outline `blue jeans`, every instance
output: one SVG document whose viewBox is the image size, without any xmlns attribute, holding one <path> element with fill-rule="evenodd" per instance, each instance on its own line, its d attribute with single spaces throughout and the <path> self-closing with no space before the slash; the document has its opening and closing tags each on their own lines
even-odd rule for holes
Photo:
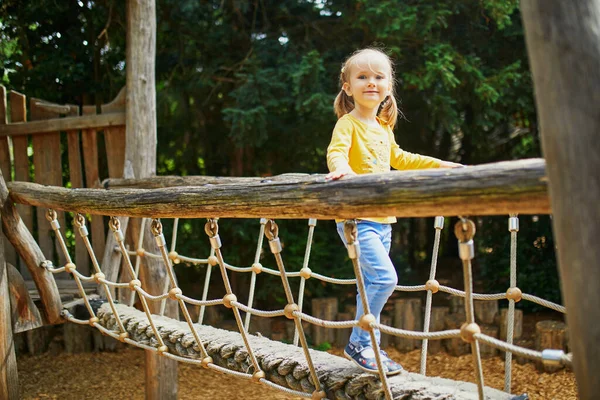
<svg viewBox="0 0 600 400">
<path fill-rule="evenodd" d="M 386 302 L 393 292 L 398 281 L 396 270 L 389 256 L 391 241 L 391 225 L 362 220 L 359 220 L 357 224 L 360 253 L 359 260 L 366 291 L 366 296 L 371 314 L 375 316 L 379 324 L 380 314 Z M 371 346 L 370 334 L 358 327 L 354 327 L 349 341 L 356 345 Z M 357 294 L 356 320 L 360 319 L 364 313 L 361 295 Z M 344 235 L 344 222 L 338 222 L 337 231 L 345 245 L 347 245 Z M 380 331 L 375 329 L 376 341 L 380 343 Z"/>
</svg>

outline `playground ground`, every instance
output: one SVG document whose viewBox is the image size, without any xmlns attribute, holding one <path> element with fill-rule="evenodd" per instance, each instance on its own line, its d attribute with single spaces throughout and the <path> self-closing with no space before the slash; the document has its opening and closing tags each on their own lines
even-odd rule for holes
<svg viewBox="0 0 600 400">
<path fill-rule="evenodd" d="M 127 348 L 116 352 L 70 354 L 49 352 L 38 356 L 22 356 L 18 358 L 19 380 L 23 399 L 144 399 L 144 355 L 141 349 Z M 252 384 L 193 365 L 180 363 L 179 372 L 179 399 L 198 399 L 229 400 L 238 399 L 253 400 L 266 399 L 289 400 L 298 398 L 258 385 Z M 575 377 L 572 371 L 563 370 L 551 374 L 538 372 L 532 363 L 520 365 L 513 361 L 513 371 L 512 390 L 514 394 L 528 393 L 531 400 L 577 400 Z M 474 382 L 474 376 L 471 356 L 452 357 L 444 353 L 428 356 L 428 375 Z M 502 389 L 504 385 L 504 360 L 500 357 L 483 360 L 485 384 L 491 387 Z M 393 358 L 401 362 L 408 371 L 419 372 L 420 350 L 402 354 L 391 348 L 387 351 Z M 332 353 L 340 354 L 340 350 L 333 349 Z"/>
</svg>

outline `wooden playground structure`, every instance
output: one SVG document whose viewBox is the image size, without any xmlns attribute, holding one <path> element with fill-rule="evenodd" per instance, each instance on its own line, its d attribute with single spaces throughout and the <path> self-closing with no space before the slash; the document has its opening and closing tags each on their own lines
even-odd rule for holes
<svg viewBox="0 0 600 400">
<path fill-rule="evenodd" d="M 213 178 L 202 177 L 178 178 L 155 177 L 156 153 L 156 133 L 154 65 L 155 18 L 153 1 L 140 2 L 128 1 L 127 87 L 114 101 L 101 107 L 98 116 L 95 108 L 53 104 L 30 98 L 27 122 L 26 97 L 13 91 L 7 97 L 4 88 L 0 88 L 0 168 L 7 184 L 0 184 L 3 232 L 13 246 L 4 244 L 4 261 L 0 263 L 0 359 L 7 361 L 0 365 L 0 399 L 18 398 L 18 381 L 12 338 L 14 333 L 66 321 L 61 296 L 73 281 L 54 280 L 48 260 L 58 259 L 61 265 L 70 265 L 52 227 L 66 225 L 65 215 L 59 211 L 49 225 L 45 209 L 63 210 L 90 215 L 91 244 L 102 257 L 101 268 L 106 281 L 117 282 L 122 255 L 114 250 L 116 243 L 112 232 L 107 232 L 102 216 L 119 216 L 120 229 L 129 233 L 134 244 L 143 236 L 143 249 L 155 248 L 156 241 L 150 226 L 143 227 L 137 217 L 251 218 L 267 216 L 271 218 L 351 218 L 356 214 L 413 216 L 553 213 L 563 293 L 572 338 L 573 362 L 581 399 L 594 399 L 600 387 L 592 373 L 600 366 L 600 351 L 596 342 L 600 327 L 589 323 L 599 317 L 600 292 L 599 249 L 595 246 L 600 218 L 596 200 L 600 195 L 600 152 L 596 135 L 599 127 L 600 59 L 600 40 L 597 20 L 584 25 L 569 20 L 576 17 L 562 9 L 600 10 L 600 1 L 589 0 L 567 6 L 557 1 L 523 0 L 522 9 L 535 84 L 546 163 L 540 160 L 523 160 L 448 171 L 437 170 L 365 176 L 325 184 L 321 176 L 284 176 L 271 179 L 236 178 L 219 180 L 219 185 L 201 186 Z M 150 399 L 177 398 L 177 360 L 149 348 L 146 352 L 146 397 Z M 148 294 L 161 295 L 167 274 L 159 259 L 145 258 L 140 273 L 140 285 Z M 83 276 L 95 273 L 83 238 L 77 234 L 74 264 Z M 60 141 L 67 143 L 70 189 L 64 189 Z M 179 320 L 178 302 L 169 302 L 164 315 Z M 558 38 L 549 33 L 559 26 L 577 39 Z M 28 280 L 35 285 L 40 299 L 31 299 L 26 289 Z M 107 162 L 109 176 L 99 177 L 99 162 Z M 564 72 L 577 62 L 581 70 L 577 74 Z M 104 138 L 105 156 L 98 146 L 98 134 Z M 102 189 L 100 181 L 109 177 L 110 190 Z M 159 313 L 158 304 L 148 302 L 149 311 Z M 35 183 L 27 182 L 33 167 Z M 26 153 L 31 139 L 33 157 Z M 285 310 L 294 318 L 294 309 Z M 21 266 L 20 273 L 12 266 Z"/>
</svg>

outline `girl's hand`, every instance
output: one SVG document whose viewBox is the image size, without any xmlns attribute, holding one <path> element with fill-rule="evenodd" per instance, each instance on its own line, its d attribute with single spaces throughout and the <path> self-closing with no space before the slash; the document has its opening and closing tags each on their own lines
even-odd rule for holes
<svg viewBox="0 0 600 400">
<path fill-rule="evenodd" d="M 447 161 L 442 161 L 440 164 L 440 168 L 457 168 L 466 167 L 465 165 L 458 163 Z"/>
<path fill-rule="evenodd" d="M 331 172 L 325 176 L 325 181 L 337 180 L 345 176 L 353 176 L 357 175 L 352 169 L 348 168 L 349 169 L 339 169 L 335 171 Z"/>
</svg>

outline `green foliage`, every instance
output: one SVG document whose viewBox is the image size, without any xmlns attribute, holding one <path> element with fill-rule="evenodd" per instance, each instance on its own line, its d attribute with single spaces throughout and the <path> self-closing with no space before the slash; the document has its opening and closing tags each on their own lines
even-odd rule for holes
<svg viewBox="0 0 600 400">
<path fill-rule="evenodd" d="M 156 71 L 158 135 L 158 174 L 264 176 L 290 172 L 325 173 L 325 152 L 335 120 L 331 104 L 339 89 L 337 80 L 341 63 L 354 50 L 372 45 L 384 47 L 395 62 L 396 89 L 406 119 L 399 121 L 396 138 L 404 149 L 470 164 L 540 156 L 533 92 L 517 0 L 383 0 L 378 2 L 365 0 L 157 0 L 157 46 Z M 0 79 L 11 89 L 58 103 L 101 104 L 113 99 L 125 82 L 125 2 L 110 0 L 68 2 L 4 0 L 0 5 Z M 538 236 L 551 243 L 550 225 L 541 222 L 521 227 L 520 244 L 523 286 L 535 281 L 549 291 L 535 294 L 557 297 L 553 246 L 535 247 Z M 392 256 L 403 279 L 417 279 L 431 252 L 432 233 L 423 234 L 414 220 L 403 220 L 395 227 L 403 239 L 394 242 Z M 310 264 L 313 271 L 341 278 L 352 277 L 352 268 L 331 221 L 322 221 L 316 230 Z M 220 224 L 226 260 L 233 265 L 249 266 L 254 258 L 258 221 L 222 220 Z M 506 239 L 504 223 L 486 222 L 481 247 L 494 249 L 482 262 L 484 277 L 491 289 L 506 290 Z M 301 268 L 308 227 L 304 221 L 280 221 L 286 268 L 295 271 Z M 210 251 L 201 220 L 180 221 L 178 253 L 204 259 Z M 257 301 L 268 306 L 284 302 L 279 278 L 260 275 Z M 321 283 L 310 279 L 306 287 L 309 296 L 333 295 L 354 302 L 353 288 Z M 184 290 L 198 291 L 204 278 L 205 268 L 178 268 Z M 265 244 L 261 260 L 267 267 L 277 268 Z M 213 274 L 215 293 L 223 289 L 219 274 Z M 238 277 L 238 288 L 249 287 L 248 277 Z"/>
</svg>

